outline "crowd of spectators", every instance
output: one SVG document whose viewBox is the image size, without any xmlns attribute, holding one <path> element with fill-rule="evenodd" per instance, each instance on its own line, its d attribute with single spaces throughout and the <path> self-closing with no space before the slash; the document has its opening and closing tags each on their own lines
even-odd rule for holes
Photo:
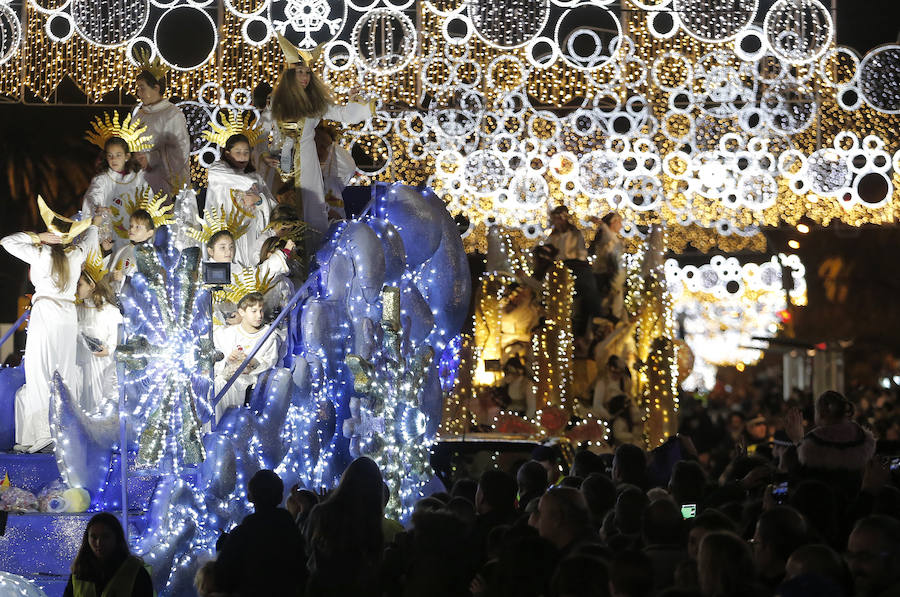
<svg viewBox="0 0 900 597">
<path fill-rule="evenodd" d="M 284 595 L 380 597 L 680 597 L 794 597 L 900 597 L 900 494 L 891 470 L 892 456 L 877 453 L 873 433 L 853 420 L 857 413 L 852 403 L 836 391 L 818 396 L 810 413 L 795 407 L 748 417 L 729 410 L 715 442 L 712 438 L 718 407 L 685 409 L 682 433 L 650 451 L 625 443 L 608 456 L 580 450 L 566 476 L 537 457 L 510 470 L 488 470 L 478 479 L 458 479 L 449 490 L 421 498 L 405 528 L 384 516 L 389 492 L 374 461 L 363 457 L 353 462 L 329 496 L 293 487 L 283 503 L 283 482 L 271 471 L 259 471 L 249 483 L 249 496 L 257 510 L 219 541 L 216 558 L 203 566 L 197 574 L 198 595 Z"/>
</svg>

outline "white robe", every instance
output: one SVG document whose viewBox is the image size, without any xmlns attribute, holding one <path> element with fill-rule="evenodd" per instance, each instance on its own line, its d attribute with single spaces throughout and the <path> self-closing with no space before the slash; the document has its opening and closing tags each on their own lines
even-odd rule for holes
<svg viewBox="0 0 900 597">
<path fill-rule="evenodd" d="M 249 226 L 246 232 L 235 240 L 235 262 L 242 267 L 251 267 L 259 264 L 260 250 L 265 239 L 273 235 L 272 230 L 266 230 L 272 209 L 278 204 L 261 176 L 257 173 L 244 173 L 234 170 L 227 162 L 220 160 L 211 165 L 208 172 L 208 186 L 204 211 L 207 218 L 214 210 L 218 211 L 224 209 L 228 215 L 236 211 L 242 213 Z M 254 185 L 262 200 L 261 204 L 248 209 L 241 203 L 240 192 L 249 192 Z"/>
<path fill-rule="evenodd" d="M 99 208 L 118 208 L 120 215 L 124 213 L 124 206 L 129 200 L 134 201 L 136 192 L 148 185 L 142 171 L 121 173 L 108 168 L 105 171 L 94 176 L 83 198 L 82 214 L 83 218 L 92 218 Z M 112 240 L 117 241 L 114 250 L 118 250 L 126 241 L 120 235 L 128 232 L 124 228 L 117 233 L 112 229 L 113 225 L 112 218 L 109 217 L 108 231 L 106 218 L 99 228 L 99 239 L 111 235 Z"/>
<path fill-rule="evenodd" d="M 30 278 L 35 288 L 24 358 L 26 384 L 16 394 L 15 407 L 16 444 L 38 450 L 53 441 L 49 424 L 50 402 L 50 384 L 54 373 L 58 371 L 67 389 L 76 397 L 80 391 L 80 382 L 76 361 L 77 316 L 74 300 L 82 265 L 89 249 L 97 243 L 97 228 L 92 225 L 66 255 L 69 267 L 69 275 L 63 290 L 58 290 L 51 277 L 52 266 L 51 247 L 44 245 L 36 245 L 29 233 L 17 233 L 3 238 L 0 243 L 9 253 L 30 265 Z"/>
<path fill-rule="evenodd" d="M 258 340 L 264 336 L 270 327 L 265 326 L 255 333 L 246 332 L 240 324 L 214 329 L 213 337 L 216 350 L 222 352 L 225 358 L 215 363 L 215 385 L 217 394 L 237 368 L 239 364 L 233 364 L 228 361 L 228 356 L 235 350 L 240 350 L 246 355 L 250 353 Z M 280 344 L 280 335 L 272 333 L 254 357 L 258 364 L 251 370 L 245 369 L 215 407 L 215 419 L 217 423 L 229 407 L 243 405 L 247 389 L 255 384 L 259 375 L 274 366 L 279 356 Z"/>
<path fill-rule="evenodd" d="M 118 328 L 123 319 L 121 314 L 116 307 L 107 303 L 98 309 L 90 298 L 77 306 L 78 322 L 78 336 L 76 361 L 82 373 L 82 389 L 79 401 L 85 413 L 107 413 L 117 405 L 119 394 L 117 380 L 116 364 L 114 354 L 118 339 Z M 86 336 L 100 341 L 110 354 L 105 356 L 96 356 L 87 344 Z"/>
<path fill-rule="evenodd" d="M 299 151 L 300 173 L 300 188 L 295 190 L 301 193 L 303 208 L 303 218 L 307 226 L 307 249 L 310 253 L 317 250 L 329 225 L 327 205 L 325 201 L 323 177 L 315 143 L 315 129 L 321 119 L 317 118 L 305 118 L 300 131 L 299 142 L 295 144 L 294 135 L 286 136 L 284 131 L 279 129 L 275 144 L 281 149 L 281 171 L 285 173 L 294 171 L 294 153 Z M 331 106 L 321 118 L 350 124 L 359 123 L 373 116 L 373 110 L 370 104 L 351 103 L 345 106 Z"/>
<path fill-rule="evenodd" d="M 153 148 L 147 153 L 148 163 L 144 176 L 154 192 L 164 192 L 170 196 L 184 185 L 190 183 L 189 159 L 191 144 L 186 121 L 182 110 L 167 100 L 162 100 L 154 105 L 142 105 L 136 109 L 136 117 L 143 124 L 148 126 L 146 134 L 152 135 Z M 173 182 L 178 185 L 178 189 L 173 189 Z"/>
<path fill-rule="evenodd" d="M 333 143 L 329 148 L 327 157 L 320 164 L 323 176 L 324 194 L 328 209 L 336 211 L 342 219 L 346 218 L 346 212 L 343 201 L 342 192 L 356 171 L 356 165 L 349 151 L 336 143 Z"/>
<path fill-rule="evenodd" d="M 280 187 L 281 182 L 277 167 L 267 164 L 263 159 L 263 155 L 268 153 L 269 149 L 269 145 L 275 135 L 275 123 L 271 115 L 271 111 L 268 107 L 261 111 L 258 127 L 263 133 L 255 146 L 251 149 L 251 157 L 253 164 L 267 186 L 273 194 L 277 192 Z"/>
</svg>

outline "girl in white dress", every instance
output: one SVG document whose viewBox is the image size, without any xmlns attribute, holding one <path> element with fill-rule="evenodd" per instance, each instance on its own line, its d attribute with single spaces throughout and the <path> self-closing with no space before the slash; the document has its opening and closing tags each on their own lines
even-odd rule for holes
<svg viewBox="0 0 900 597">
<path fill-rule="evenodd" d="M 136 88 L 137 96 L 141 103 L 135 114 L 140 123 L 147 126 L 147 134 L 152 137 L 152 147 L 149 151 L 136 154 L 136 158 L 143 166 L 145 178 L 155 193 L 164 192 L 171 198 L 179 190 L 190 182 L 189 158 L 191 145 L 185 117 L 179 108 L 164 98 L 166 69 L 159 64 L 158 60 L 154 60 L 152 64 L 145 61 L 143 70 L 136 76 Z"/>
<path fill-rule="evenodd" d="M 318 55 L 297 49 L 280 34 L 278 39 L 288 64 L 272 94 L 271 111 L 276 125 L 274 149 L 278 155 L 268 158 L 278 160 L 282 178 L 286 180 L 293 179 L 296 192 L 300 193 L 303 207 L 303 218 L 307 226 L 307 251 L 311 256 L 318 247 L 329 225 L 327 204 L 325 198 L 323 178 L 315 142 L 315 129 L 320 120 L 327 119 L 349 124 L 359 123 L 374 116 L 374 103 L 350 103 L 345 106 L 334 105 L 330 90 L 310 68 Z M 351 91 L 351 100 L 355 98 L 361 99 L 357 91 Z"/>
<path fill-rule="evenodd" d="M 110 414 L 118 402 L 118 390 L 116 366 L 114 353 L 118 338 L 118 330 L 123 318 L 115 304 L 115 297 L 105 278 L 108 271 L 102 267 L 102 258 L 95 252 L 91 252 L 86 261 L 77 288 L 78 339 L 76 361 L 82 372 L 82 387 L 80 402 L 83 410 L 90 414 Z"/>
<path fill-rule="evenodd" d="M 53 442 L 49 421 L 51 384 L 54 373 L 58 372 L 68 390 L 74 395 L 78 395 L 80 383 L 76 361 L 76 341 L 78 328 L 75 301 L 76 286 L 89 248 L 97 243 L 97 229 L 90 219 L 76 222 L 53 213 L 39 196 L 38 201 L 40 213 L 49 231 L 39 234 L 21 232 L 3 238 L 0 243 L 8 252 L 30 265 L 30 278 L 35 288 L 24 358 L 26 384 L 16 394 L 15 405 L 16 450 L 33 453 L 49 448 Z M 72 242 L 84 232 L 79 242 Z"/>
<path fill-rule="evenodd" d="M 247 224 L 246 232 L 235 240 L 235 250 L 234 261 L 242 267 L 252 267 L 257 263 L 260 250 L 264 241 L 274 233 L 268 229 L 271 211 L 278 204 L 263 179 L 256 171 L 251 161 L 251 141 L 243 134 L 236 134 L 228 137 L 224 145 L 223 157 L 211 165 L 208 171 L 208 187 L 206 196 L 205 217 L 208 221 L 210 214 L 223 212 L 227 214 L 237 211 L 244 217 Z"/>
</svg>

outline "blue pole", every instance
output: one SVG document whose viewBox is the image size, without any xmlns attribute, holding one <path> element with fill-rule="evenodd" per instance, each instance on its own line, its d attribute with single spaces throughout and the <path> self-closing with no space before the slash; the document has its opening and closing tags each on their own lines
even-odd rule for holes
<svg viewBox="0 0 900 597">
<path fill-rule="evenodd" d="M 6 333 L 0 339 L 0 346 L 2 346 L 15 332 L 25 320 L 29 317 L 30 313 L 30 307 L 23 312 L 23 313 Z"/>
</svg>

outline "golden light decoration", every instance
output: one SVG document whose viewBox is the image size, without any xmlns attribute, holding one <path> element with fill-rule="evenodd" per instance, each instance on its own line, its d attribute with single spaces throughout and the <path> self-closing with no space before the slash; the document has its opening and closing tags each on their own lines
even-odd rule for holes
<svg viewBox="0 0 900 597">
<path fill-rule="evenodd" d="M 85 139 L 104 151 L 107 140 L 116 137 L 123 139 L 127 144 L 129 152 L 140 152 L 149 151 L 153 146 L 152 136 L 146 135 L 147 127 L 136 120 L 132 120 L 132 114 L 128 113 L 120 123 L 119 111 L 112 111 L 112 118 L 108 112 L 101 117 L 97 116 L 91 124 L 91 129 L 86 132 Z"/>
</svg>

